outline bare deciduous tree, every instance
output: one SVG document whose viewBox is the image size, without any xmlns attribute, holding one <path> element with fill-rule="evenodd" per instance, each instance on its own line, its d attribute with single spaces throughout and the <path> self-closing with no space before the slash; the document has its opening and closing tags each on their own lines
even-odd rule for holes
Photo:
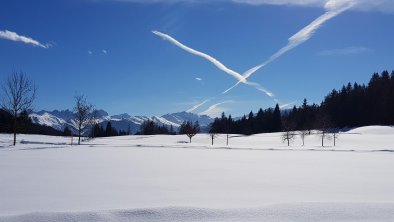
<svg viewBox="0 0 394 222">
<path fill-rule="evenodd" d="M 321 146 L 324 147 L 324 140 L 327 139 L 331 139 L 330 131 L 332 124 L 331 120 L 328 115 L 324 114 L 320 114 L 318 117 L 316 122 L 317 126 L 317 127 L 320 131 L 320 133 L 318 133 L 318 135 L 321 139 Z"/>
<path fill-rule="evenodd" d="M 282 142 L 287 142 L 287 145 L 290 146 L 290 142 L 293 141 L 296 135 L 294 131 L 295 125 L 294 123 L 286 120 L 282 120 L 282 124 L 283 132 L 281 136 Z"/>
<path fill-rule="evenodd" d="M 211 139 L 211 145 L 214 145 L 214 140 L 217 136 L 217 134 L 213 132 L 210 132 L 209 135 Z"/>
<path fill-rule="evenodd" d="M 186 134 L 189 139 L 190 143 L 191 143 L 192 136 L 193 138 L 200 130 L 200 128 L 198 122 L 195 122 L 194 124 L 190 121 L 189 121 L 181 124 L 180 129 L 180 134 Z"/>
<path fill-rule="evenodd" d="M 217 131 L 213 126 L 212 128 L 212 124 L 211 124 L 209 132 L 209 136 L 211 139 L 211 145 L 215 144 L 214 143 L 214 140 L 217 136 Z"/>
<path fill-rule="evenodd" d="M 281 138 L 282 138 L 282 142 L 287 142 L 287 145 L 290 146 L 290 141 L 291 143 L 294 139 L 296 135 L 293 131 L 285 131 L 284 133 L 283 131 Z"/>
<path fill-rule="evenodd" d="M 305 138 L 306 136 L 310 135 L 310 134 L 309 130 L 300 130 L 298 133 L 298 134 L 300 137 L 302 141 L 302 146 L 304 146 L 305 142 L 304 144 Z"/>
<path fill-rule="evenodd" d="M 330 140 L 331 139 L 331 135 L 330 135 L 328 130 L 326 129 L 321 129 L 319 134 L 318 134 L 321 139 L 321 146 L 324 147 L 324 140 L 326 139 Z"/>
<path fill-rule="evenodd" d="M 335 128 L 331 130 L 331 137 L 333 140 L 333 144 L 335 148 L 336 145 L 336 140 L 337 140 L 339 136 L 339 132 L 337 128 L 336 130 Z"/>
<path fill-rule="evenodd" d="M 82 134 L 87 127 L 91 125 L 92 120 L 91 122 L 92 112 L 93 106 L 87 102 L 86 97 L 83 95 L 79 95 L 75 96 L 75 105 L 73 109 L 74 113 L 74 120 L 77 127 L 78 133 L 78 145 L 80 145 L 81 137 Z"/>
<path fill-rule="evenodd" d="M 7 111 L 13 118 L 13 132 L 14 136 L 13 145 L 15 146 L 16 142 L 17 124 L 17 119 L 21 112 L 31 110 L 33 106 L 33 103 L 36 97 L 36 93 L 37 89 L 31 80 L 27 77 L 25 73 L 21 72 L 13 72 L 6 80 L 2 88 L 3 90 L 4 97 L 1 105 L 3 109 Z"/>
</svg>

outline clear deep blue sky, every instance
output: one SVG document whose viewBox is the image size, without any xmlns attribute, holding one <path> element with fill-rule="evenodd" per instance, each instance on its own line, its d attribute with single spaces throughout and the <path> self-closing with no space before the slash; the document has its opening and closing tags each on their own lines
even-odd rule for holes
<svg viewBox="0 0 394 222">
<path fill-rule="evenodd" d="M 47 49 L 18 41 L 0 38 L 0 76 L 1 81 L 14 70 L 21 70 L 31 77 L 39 88 L 38 95 L 35 105 L 35 110 L 72 109 L 75 94 L 85 94 L 90 102 L 112 114 L 127 113 L 134 115 L 158 115 L 186 110 L 199 102 L 216 95 L 236 83 L 236 79 L 217 68 L 210 62 L 187 52 L 153 34 L 153 29 L 170 35 L 188 46 L 211 55 L 230 68 L 241 73 L 264 61 L 286 44 L 290 37 L 325 12 L 325 8 L 319 3 L 307 6 L 291 5 L 273 5 L 276 0 L 266 0 L 267 4 L 253 5 L 228 1 L 179 2 L 151 1 L 73 0 L 69 1 L 51 0 L 26 1 L 14 0 L 2 0 L 0 4 L 0 31 L 8 30 L 52 46 Z M 293 102 L 300 104 L 305 97 L 311 102 L 319 103 L 329 91 L 348 82 L 367 83 L 373 72 L 394 69 L 394 11 L 387 0 L 380 8 L 361 7 L 347 11 L 323 24 L 309 40 L 290 51 L 254 74 L 249 80 L 260 84 L 273 92 L 281 104 Z M 228 93 L 208 102 L 194 112 L 199 113 L 218 103 L 225 102 L 210 111 L 212 115 L 223 111 L 238 116 L 250 111 L 275 106 L 273 99 L 249 86 L 243 84 Z"/>
</svg>

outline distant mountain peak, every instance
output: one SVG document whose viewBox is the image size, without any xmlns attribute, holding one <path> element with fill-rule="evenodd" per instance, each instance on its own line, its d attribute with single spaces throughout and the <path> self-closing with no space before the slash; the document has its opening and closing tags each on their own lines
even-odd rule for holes
<svg viewBox="0 0 394 222">
<path fill-rule="evenodd" d="M 121 114 L 111 116 L 112 119 L 130 119 L 131 117 L 129 114 L 125 113 Z"/>
<path fill-rule="evenodd" d="M 203 130 L 214 120 L 210 117 L 205 115 L 200 115 L 183 111 L 175 113 L 169 113 L 162 116 L 154 116 L 150 117 L 144 116 L 132 116 L 126 113 L 111 116 L 105 111 L 101 109 L 96 110 L 96 117 L 100 123 L 104 126 L 109 122 L 111 122 L 112 126 L 118 130 L 127 131 L 129 128 L 132 133 L 139 131 L 141 124 L 145 121 L 150 120 L 160 125 L 163 125 L 168 127 L 173 126 L 176 130 L 184 121 L 191 121 L 193 122 L 198 121 Z M 74 122 L 73 120 L 74 116 L 73 112 L 67 109 L 68 110 L 60 110 L 47 111 L 43 110 L 30 115 L 34 123 L 38 123 L 43 125 L 47 125 L 59 130 L 63 130 L 67 126 L 72 130 L 76 130 L 74 126 Z"/>
</svg>

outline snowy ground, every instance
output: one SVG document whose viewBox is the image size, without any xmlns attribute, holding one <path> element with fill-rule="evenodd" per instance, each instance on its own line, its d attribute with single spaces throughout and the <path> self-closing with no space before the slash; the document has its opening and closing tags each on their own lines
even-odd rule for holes
<svg viewBox="0 0 394 222">
<path fill-rule="evenodd" d="M 371 126 L 355 129 L 340 135 L 335 148 L 331 141 L 327 141 L 328 147 L 321 148 L 319 138 L 315 136 L 308 136 L 303 148 L 298 137 L 289 148 L 280 142 L 280 134 L 263 134 L 246 137 L 232 134 L 229 147 L 225 146 L 225 135 L 219 136 L 211 147 L 209 135 L 197 135 L 189 145 L 187 136 L 129 136 L 97 139 L 85 142 L 80 146 L 70 146 L 71 138 L 27 135 L 19 135 L 17 147 L 10 147 L 12 136 L 0 134 L 0 221 L 394 221 L 394 127 Z"/>
</svg>

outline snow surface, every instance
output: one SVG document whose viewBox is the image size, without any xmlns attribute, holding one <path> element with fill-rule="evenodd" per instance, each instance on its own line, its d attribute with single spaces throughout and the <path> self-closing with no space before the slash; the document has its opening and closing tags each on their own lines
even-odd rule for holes
<svg viewBox="0 0 394 222">
<path fill-rule="evenodd" d="M 219 135 L 213 147 L 208 134 L 195 135 L 191 144 L 187 143 L 188 139 L 185 135 L 169 136 L 130 136 L 94 139 L 77 146 L 70 146 L 71 138 L 33 135 L 18 135 L 18 143 L 16 147 L 11 146 L 12 135 L 0 134 L 0 221 L 394 221 L 394 132 L 392 127 L 371 126 L 356 129 L 340 134 L 336 147 L 332 147 L 332 141 L 327 141 L 328 147 L 321 148 L 319 137 L 311 135 L 306 138 L 305 147 L 300 146 L 299 138 L 289 147 L 282 144 L 278 133 L 249 136 L 230 135 L 230 146 L 225 146 L 225 135 Z"/>
</svg>

